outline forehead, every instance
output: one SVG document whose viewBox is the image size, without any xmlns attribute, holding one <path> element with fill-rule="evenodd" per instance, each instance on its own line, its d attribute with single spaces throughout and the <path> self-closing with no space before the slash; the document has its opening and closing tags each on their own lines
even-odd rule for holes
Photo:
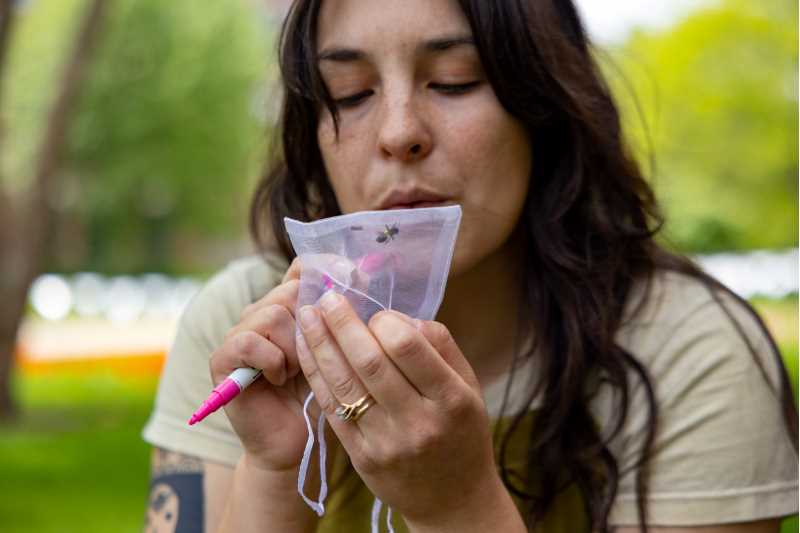
<svg viewBox="0 0 800 533">
<path fill-rule="evenodd" d="M 318 21 L 317 41 L 318 51 L 334 47 L 342 47 L 362 49 L 378 54 L 391 50 L 412 52 L 419 43 L 441 35 L 471 35 L 470 27 L 463 13 L 455 0 L 327 0 L 322 3 Z"/>
</svg>

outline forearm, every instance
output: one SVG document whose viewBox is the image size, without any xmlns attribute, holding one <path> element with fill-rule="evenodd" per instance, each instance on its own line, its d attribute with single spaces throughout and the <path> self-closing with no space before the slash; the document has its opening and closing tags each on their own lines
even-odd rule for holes
<svg viewBox="0 0 800 533">
<path fill-rule="evenodd" d="M 507 533 L 527 533 L 527 529 L 521 516 L 510 495 L 498 478 L 492 481 L 489 487 L 478 490 L 469 495 L 465 494 L 466 498 L 455 508 L 451 510 L 444 510 L 439 517 L 428 517 L 415 522 L 407 522 L 409 533 L 486 533 L 500 531 Z"/>
<path fill-rule="evenodd" d="M 216 533 L 309 533 L 314 531 L 316 527 L 317 517 L 299 495 L 296 488 L 297 473 L 290 471 L 281 472 L 267 471 L 248 464 L 246 455 L 239 462 L 235 470 L 234 479 L 220 526 Z"/>
</svg>

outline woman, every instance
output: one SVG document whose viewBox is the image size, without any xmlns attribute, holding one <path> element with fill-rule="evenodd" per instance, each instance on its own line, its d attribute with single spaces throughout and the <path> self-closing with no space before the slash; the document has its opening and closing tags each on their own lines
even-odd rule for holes
<svg viewBox="0 0 800 533">
<path fill-rule="evenodd" d="M 395 512 L 394 527 L 411 531 L 643 531 L 777 532 L 780 517 L 797 511 L 796 415 L 777 349 L 751 309 L 685 259 L 665 251 L 653 240 L 661 224 L 652 192 L 624 147 L 617 110 L 593 60 L 575 7 L 567 0 L 387 0 L 296 1 L 284 25 L 280 56 L 285 93 L 281 123 L 283 155 L 260 184 L 252 205 L 251 230 L 264 251 L 274 230 L 281 253 L 238 262 L 219 274 L 190 305 L 165 368 L 155 412 L 144 436 L 160 449 L 153 468 L 156 482 L 181 458 L 204 488 L 206 529 L 230 531 L 368 531 L 372 494 Z M 299 269 L 282 229 L 283 216 L 311 220 L 354 211 L 450 204 L 463 206 L 461 229 L 438 322 L 416 323 L 397 313 L 381 312 L 364 325 L 341 298 L 295 312 Z M 298 469 L 308 434 L 301 403 L 311 389 L 328 419 L 332 489 L 325 516 L 319 519 L 297 494 Z M 184 422 L 213 386 L 203 374 L 208 354 L 214 384 L 241 365 L 264 369 L 264 376 L 218 414 L 192 430 Z M 333 411 L 368 394 L 375 400 L 357 421 L 340 421 Z M 305 348 L 294 339 L 295 318 L 300 322 Z M 182 500 L 181 509 L 200 508 Z"/>
</svg>

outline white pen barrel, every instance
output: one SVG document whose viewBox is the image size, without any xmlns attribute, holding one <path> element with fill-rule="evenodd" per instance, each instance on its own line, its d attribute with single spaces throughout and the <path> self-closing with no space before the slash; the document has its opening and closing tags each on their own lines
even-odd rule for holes
<svg viewBox="0 0 800 533">
<path fill-rule="evenodd" d="M 235 370 L 227 377 L 236 382 L 241 391 L 248 386 L 261 374 L 261 370 L 247 367 Z"/>
</svg>

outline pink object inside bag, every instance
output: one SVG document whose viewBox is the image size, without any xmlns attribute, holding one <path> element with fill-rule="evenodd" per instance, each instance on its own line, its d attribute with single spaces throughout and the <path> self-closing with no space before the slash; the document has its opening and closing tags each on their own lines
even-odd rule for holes
<svg viewBox="0 0 800 533">
<path fill-rule="evenodd" d="M 442 299 L 461 217 L 461 210 L 459 206 L 360 212 L 307 223 L 285 218 L 285 227 L 302 266 L 297 308 L 309 304 L 314 305 L 327 290 L 335 290 L 347 298 L 361 319 L 366 321 L 379 310 L 393 309 L 418 319 L 429 320 L 434 318 Z"/>
</svg>

